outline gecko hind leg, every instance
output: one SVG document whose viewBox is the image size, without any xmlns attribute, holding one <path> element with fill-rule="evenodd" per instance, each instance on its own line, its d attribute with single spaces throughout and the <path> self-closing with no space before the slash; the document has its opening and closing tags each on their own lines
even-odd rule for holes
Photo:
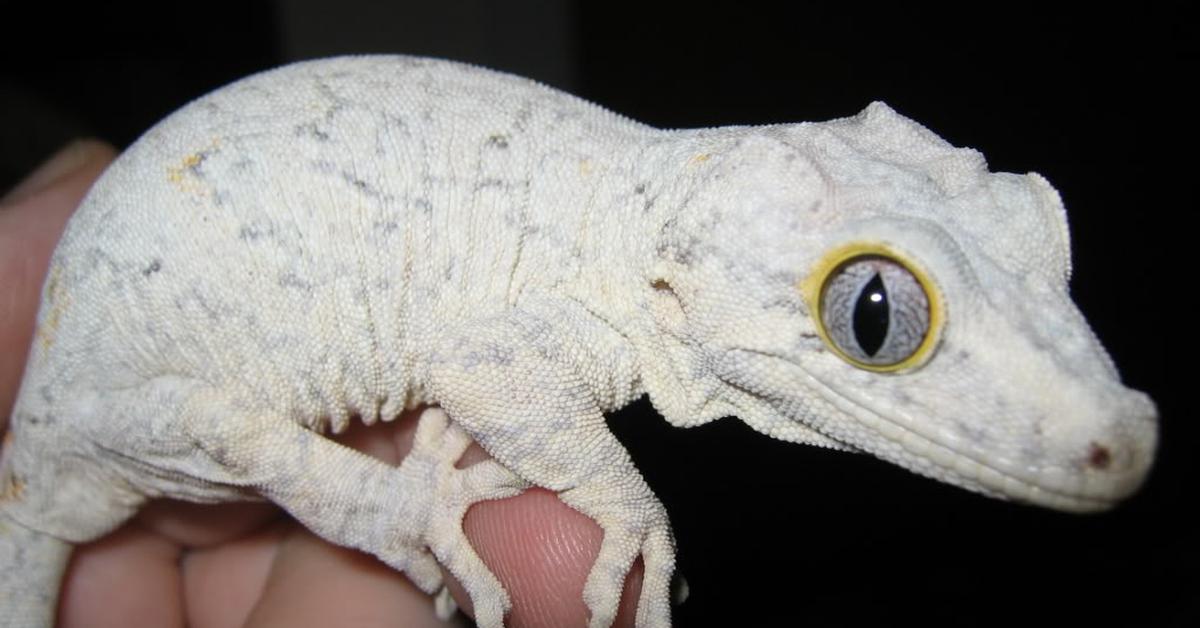
<svg viewBox="0 0 1200 628">
<path fill-rule="evenodd" d="M 412 449 L 397 468 L 338 444 L 287 419 L 250 419 L 247 412 L 226 406 L 218 396 L 193 395 L 183 413 L 192 432 L 187 439 L 200 445 L 210 459 L 203 479 L 232 485 L 251 486 L 285 509 L 316 534 L 334 543 L 372 553 L 393 568 L 404 572 L 423 591 L 437 595 L 436 610 L 445 617 L 454 611 L 446 593 L 438 560 L 461 582 L 474 602 L 476 624 L 483 628 L 501 628 L 510 601 L 503 587 L 472 548 L 460 525 L 467 510 L 475 502 L 517 495 L 529 484 L 495 461 L 488 460 L 460 469 L 455 466 L 472 441 L 467 433 L 451 422 L 440 408 L 426 408 L 420 415 Z M 229 417 L 242 417 L 251 420 L 230 422 Z"/>
<path fill-rule="evenodd" d="M 429 530 L 445 491 L 436 490 L 443 478 L 465 476 L 458 482 L 481 475 L 474 467 L 447 475 L 469 443 L 441 437 L 438 420 L 420 419 L 414 450 L 395 467 L 322 436 L 279 412 L 229 395 L 227 391 L 189 380 L 158 378 L 138 387 L 109 393 L 104 402 L 117 427 L 92 436 L 110 456 L 126 464 L 125 483 L 144 494 L 210 502 L 243 499 L 255 493 L 276 503 L 314 533 L 332 543 L 370 553 L 407 576 L 420 589 L 432 595 L 443 588 L 443 573 L 429 547 Z"/>
</svg>

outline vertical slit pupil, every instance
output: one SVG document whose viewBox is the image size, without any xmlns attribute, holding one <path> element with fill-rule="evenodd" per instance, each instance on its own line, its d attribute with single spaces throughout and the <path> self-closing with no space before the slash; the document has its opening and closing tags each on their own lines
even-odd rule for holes
<svg viewBox="0 0 1200 628">
<path fill-rule="evenodd" d="M 880 274 L 876 273 L 873 278 L 864 285 L 854 306 L 852 326 L 855 339 L 866 356 L 873 357 L 883 345 L 889 328 L 889 306 L 886 288 Z"/>
</svg>

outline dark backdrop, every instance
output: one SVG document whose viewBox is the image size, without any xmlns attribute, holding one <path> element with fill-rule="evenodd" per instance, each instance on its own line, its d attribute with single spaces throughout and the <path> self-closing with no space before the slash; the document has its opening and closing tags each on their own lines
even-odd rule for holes
<svg viewBox="0 0 1200 628">
<path fill-rule="evenodd" d="M 1194 27 L 1178 2 L 1157 7 L 1073 11 L 989 2 L 990 9 L 919 11 L 786 3 L 789 8 L 686 4 L 543 2 L 492 3 L 481 0 L 435 4 L 350 2 L 156 4 L 151 8 L 25 9 L 3 2 L 6 35 L 0 39 L 0 187 L 5 188 L 65 140 L 87 133 L 125 146 L 154 121 L 193 97 L 247 73 L 291 60 L 347 52 L 400 52 L 445 56 L 524 74 L 572 91 L 642 121 L 668 127 L 820 120 L 854 113 L 879 98 L 953 142 L 982 150 L 994 170 L 1042 172 L 1060 189 L 1069 210 L 1076 272 L 1072 291 L 1132 386 L 1148 391 L 1161 405 L 1162 439 L 1159 462 L 1143 493 L 1114 512 L 1096 516 L 1070 516 L 986 499 L 899 471 L 874 459 L 770 441 L 729 418 L 691 431 L 670 428 L 643 402 L 610 420 L 671 512 L 692 597 L 676 614 L 679 626 L 740 625 L 1195 625 L 1197 614 L 1197 520 L 1187 509 L 1195 474 L 1193 414 L 1183 404 L 1185 358 L 1196 354 L 1183 214 L 1194 212 L 1194 106 L 1182 89 L 1195 81 Z"/>
</svg>

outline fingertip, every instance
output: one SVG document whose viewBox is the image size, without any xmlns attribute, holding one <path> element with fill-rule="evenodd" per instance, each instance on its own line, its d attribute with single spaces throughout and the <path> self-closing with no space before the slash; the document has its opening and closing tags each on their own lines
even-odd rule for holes
<svg viewBox="0 0 1200 628">
<path fill-rule="evenodd" d="M 470 508 L 464 518 L 463 529 L 481 559 L 503 584 L 513 604 L 505 625 L 524 628 L 586 625 L 589 614 L 582 597 L 584 585 L 599 552 L 603 531 L 593 520 L 563 503 L 553 492 L 535 487 L 513 498 L 477 503 Z M 616 626 L 632 626 L 641 579 L 641 563 L 639 559 L 627 577 Z M 448 586 L 465 611 L 470 611 L 470 601 L 464 589 L 452 577 L 448 577 Z"/>
<path fill-rule="evenodd" d="M 251 534 L 222 544 L 185 552 L 180 565 L 183 580 L 182 591 L 186 613 L 186 625 L 211 628 L 243 626 L 261 598 L 282 540 L 299 526 L 293 520 L 281 520 Z"/>
<path fill-rule="evenodd" d="M 135 519 L 139 525 L 187 549 L 204 549 L 228 543 L 236 539 L 245 537 L 282 517 L 281 509 L 269 502 L 230 502 L 215 504 L 204 504 L 168 499 L 158 499 L 150 502 L 139 511 Z"/>
<path fill-rule="evenodd" d="M 373 557 L 350 549 L 332 545 L 300 528 L 285 539 L 278 549 L 260 599 L 244 626 L 291 626 L 295 627 L 340 625 L 369 626 L 393 626 L 445 628 L 446 624 L 436 617 L 432 600 L 397 572 Z"/>
<path fill-rule="evenodd" d="M 99 540 L 79 546 L 74 552 L 61 593 L 58 625 L 63 627 L 82 626 L 101 628 L 135 625 L 183 626 L 183 608 L 180 596 L 179 547 L 167 540 L 134 525 L 126 525 L 114 533 Z"/>
</svg>

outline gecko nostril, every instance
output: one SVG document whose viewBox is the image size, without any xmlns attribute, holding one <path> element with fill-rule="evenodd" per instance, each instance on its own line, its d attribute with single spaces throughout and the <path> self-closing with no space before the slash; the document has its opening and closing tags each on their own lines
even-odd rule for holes
<svg viewBox="0 0 1200 628">
<path fill-rule="evenodd" d="M 1112 455 L 1109 448 L 1098 443 L 1093 442 L 1090 446 L 1087 462 L 1090 467 L 1099 470 L 1104 470 L 1108 469 L 1112 461 Z"/>
</svg>

